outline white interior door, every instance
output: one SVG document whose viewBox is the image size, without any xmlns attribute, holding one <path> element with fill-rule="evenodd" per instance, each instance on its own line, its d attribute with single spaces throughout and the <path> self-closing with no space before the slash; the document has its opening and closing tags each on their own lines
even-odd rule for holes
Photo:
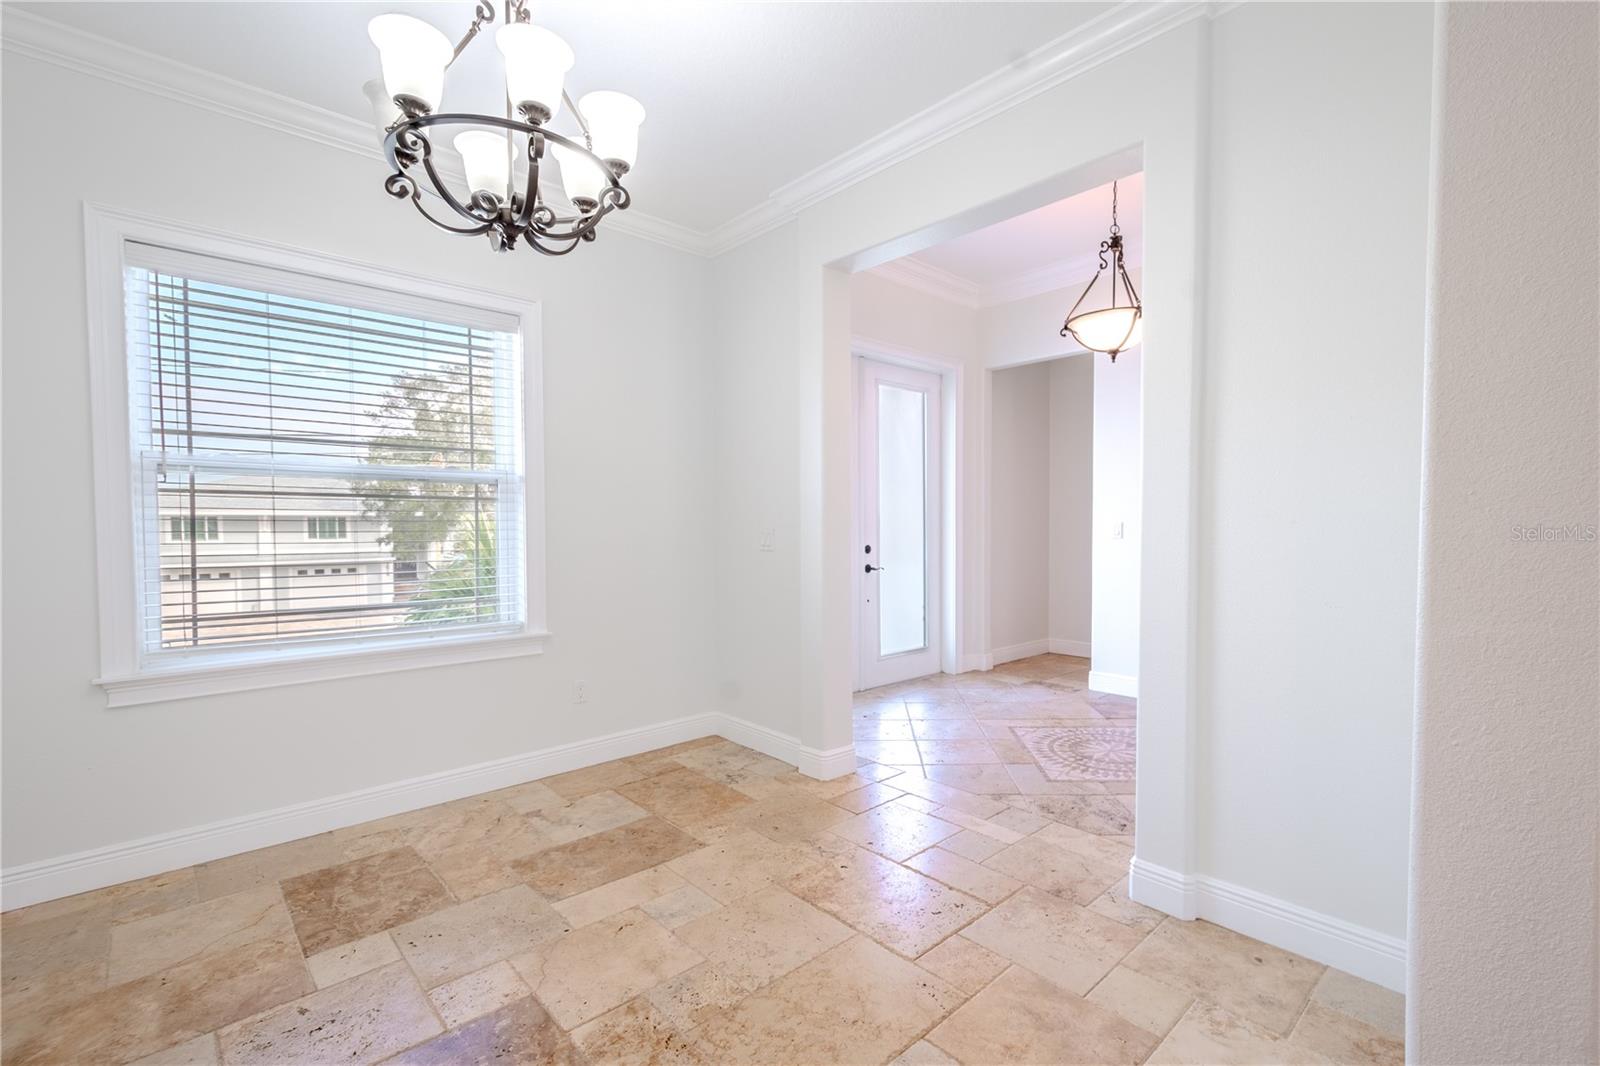
<svg viewBox="0 0 1600 1066">
<path fill-rule="evenodd" d="M 862 359 L 859 380 L 859 483 L 857 569 L 860 606 L 859 687 L 863 689 L 940 672 L 939 633 L 940 605 L 940 379 L 937 375 Z"/>
</svg>

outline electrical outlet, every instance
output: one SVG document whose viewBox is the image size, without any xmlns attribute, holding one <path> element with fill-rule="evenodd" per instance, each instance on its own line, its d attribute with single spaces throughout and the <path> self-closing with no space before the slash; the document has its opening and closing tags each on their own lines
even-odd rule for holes
<svg viewBox="0 0 1600 1066">
<path fill-rule="evenodd" d="M 587 703 L 587 681 L 579 680 L 574 682 L 573 689 L 573 704 L 583 704 Z"/>
<path fill-rule="evenodd" d="M 768 527 L 762 530 L 758 542 L 758 550 L 764 552 L 771 552 L 775 550 L 775 542 L 776 532 L 775 527 Z"/>
<path fill-rule="evenodd" d="M 1121 540 L 1125 538 L 1124 522 L 1116 523 L 1112 533 L 1112 539 Z"/>
</svg>

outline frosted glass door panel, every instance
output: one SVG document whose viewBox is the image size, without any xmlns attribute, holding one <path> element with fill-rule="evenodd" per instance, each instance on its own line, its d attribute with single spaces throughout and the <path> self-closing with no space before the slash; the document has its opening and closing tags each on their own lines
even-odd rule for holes
<svg viewBox="0 0 1600 1066">
<path fill-rule="evenodd" d="M 879 654 L 886 657 L 927 647 L 927 575 L 926 482 L 927 428 L 926 393 L 880 381 L 877 390 L 878 515 L 879 617 Z"/>
</svg>

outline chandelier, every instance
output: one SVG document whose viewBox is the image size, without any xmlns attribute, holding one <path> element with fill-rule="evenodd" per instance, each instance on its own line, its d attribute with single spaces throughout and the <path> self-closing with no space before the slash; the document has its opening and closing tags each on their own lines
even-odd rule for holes
<svg viewBox="0 0 1600 1066">
<path fill-rule="evenodd" d="M 506 115 L 438 113 L 446 71 L 495 16 L 493 3 L 479 0 L 471 25 L 455 46 L 431 24 L 405 14 L 383 14 L 369 22 L 369 36 L 380 52 L 383 77 L 364 87 L 384 137 L 384 152 L 392 170 L 383 187 L 394 197 L 409 200 L 428 221 L 449 233 L 469 236 L 486 235 L 497 252 L 511 250 L 520 240 L 547 255 L 562 255 L 594 237 L 604 216 L 629 206 L 631 197 L 620 181 L 635 163 L 643 108 L 631 97 L 612 91 L 589 92 L 575 106 L 563 87 L 564 76 L 574 63 L 574 51 L 555 33 L 531 23 L 526 0 L 504 0 L 504 23 L 494 35 L 505 63 Z M 440 174 L 433 141 L 452 127 L 462 128 L 451 140 L 464 168 L 466 193 L 458 196 Z M 542 184 L 553 158 L 571 209 L 559 209 L 546 198 Z M 564 135 L 548 128 L 564 103 L 577 123 L 578 135 Z M 423 202 L 424 190 L 454 213 L 441 218 Z"/>
<path fill-rule="evenodd" d="M 1122 350 L 1139 344 L 1142 336 L 1142 305 L 1124 266 L 1122 237 L 1117 218 L 1117 184 L 1113 182 L 1112 220 L 1108 239 L 1101 242 L 1099 252 L 1099 267 L 1094 277 L 1069 312 L 1060 333 L 1061 337 L 1071 335 L 1080 345 L 1091 351 L 1110 353 L 1111 363 Z M 1104 308 L 1079 313 L 1079 309 L 1108 267 L 1111 271 L 1111 304 Z M 1125 289 L 1127 304 L 1118 305 L 1118 278 Z"/>
</svg>

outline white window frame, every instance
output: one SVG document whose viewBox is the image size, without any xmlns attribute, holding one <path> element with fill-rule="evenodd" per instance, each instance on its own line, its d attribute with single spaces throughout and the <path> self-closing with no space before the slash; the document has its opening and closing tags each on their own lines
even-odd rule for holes
<svg viewBox="0 0 1600 1066">
<path fill-rule="evenodd" d="M 87 278 L 87 310 L 94 459 L 101 671 L 95 683 L 106 691 L 109 706 L 116 707 L 425 667 L 541 654 L 549 635 L 546 626 L 544 422 L 540 304 L 515 297 L 440 281 L 338 257 L 86 202 L 84 210 Z M 135 458 L 131 429 L 124 296 L 124 251 L 129 242 L 152 244 L 366 286 L 396 294 L 490 310 L 517 318 L 523 355 L 524 527 L 525 620 L 519 629 L 490 635 L 433 630 L 416 638 L 383 637 L 358 647 L 261 647 L 209 658 L 203 663 L 146 661 L 138 623 L 138 578 L 142 570 L 135 517 Z"/>
</svg>

